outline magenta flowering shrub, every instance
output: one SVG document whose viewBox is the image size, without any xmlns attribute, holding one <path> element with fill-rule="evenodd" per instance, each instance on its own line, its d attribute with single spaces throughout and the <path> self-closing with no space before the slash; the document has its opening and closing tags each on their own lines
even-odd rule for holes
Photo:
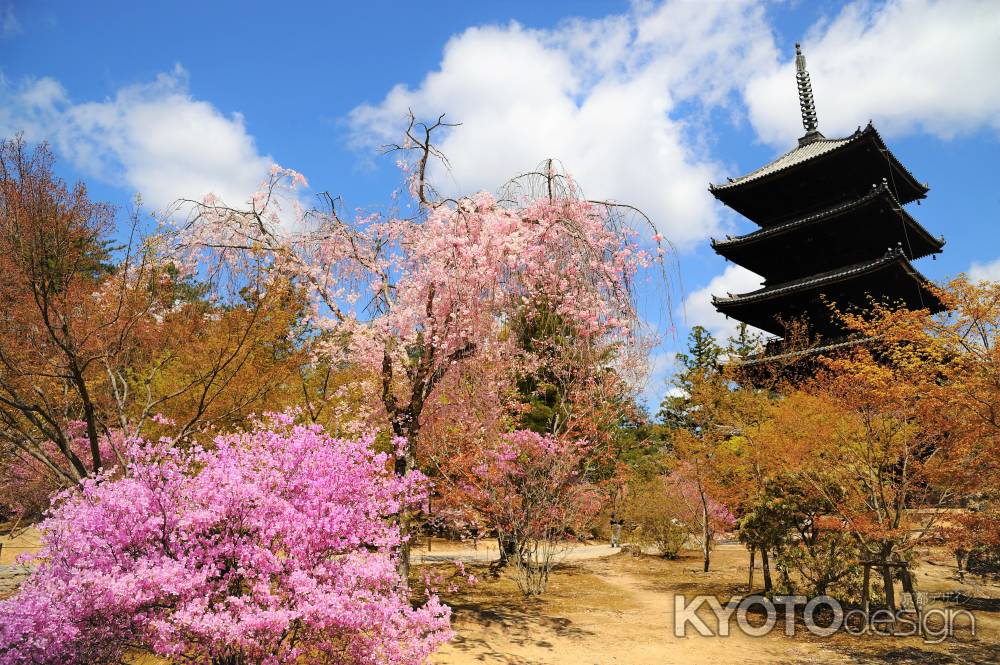
<svg viewBox="0 0 1000 665">
<path fill-rule="evenodd" d="M 675 471 L 666 475 L 663 480 L 664 500 L 670 504 L 674 513 L 683 521 L 693 527 L 701 522 L 703 510 L 701 494 L 697 481 L 679 471 Z M 726 505 L 705 494 L 705 504 L 710 530 L 713 534 L 731 531 L 735 526 L 736 520 Z"/>
<path fill-rule="evenodd" d="M 582 473 L 590 445 L 585 441 L 540 434 L 530 430 L 516 430 L 501 436 L 495 445 L 486 449 L 482 460 L 475 462 L 463 483 L 464 496 L 498 532 L 520 544 L 534 540 L 555 540 L 571 536 L 582 531 L 601 507 L 601 496 L 597 487 L 586 479 Z"/>
<path fill-rule="evenodd" d="M 420 663 L 449 636 L 450 610 L 431 593 L 423 606 L 412 607 L 396 571 L 394 552 L 401 540 L 391 516 L 421 496 L 421 479 L 416 473 L 400 480 L 387 471 L 387 455 L 372 453 L 372 437 L 350 440 L 332 439 L 317 426 L 292 426 L 287 417 L 275 417 L 247 433 L 218 436 L 212 449 L 182 452 L 165 444 L 133 445 L 127 473 L 119 479 L 100 477 L 85 480 L 80 490 L 62 497 L 41 526 L 44 548 L 36 559 L 38 567 L 16 596 L 0 604 L 0 663 L 116 663 L 128 652 L 150 652 L 177 662 L 249 664 L 310 663 Z"/>
</svg>

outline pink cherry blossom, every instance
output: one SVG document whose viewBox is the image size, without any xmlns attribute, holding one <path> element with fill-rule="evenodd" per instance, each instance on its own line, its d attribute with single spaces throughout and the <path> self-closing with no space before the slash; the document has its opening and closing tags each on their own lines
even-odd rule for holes
<svg viewBox="0 0 1000 665">
<path fill-rule="evenodd" d="M 520 311 L 551 310 L 582 338 L 627 344 L 633 342 L 638 329 L 633 283 L 638 273 L 657 261 L 639 243 L 639 234 L 622 222 L 609 205 L 582 200 L 569 178 L 559 195 L 504 202 L 485 192 L 434 205 L 422 204 L 414 217 L 360 213 L 348 220 L 336 207 L 297 213 L 294 222 L 281 221 L 281 200 L 294 199 L 302 181 L 297 172 L 276 167 L 273 175 L 251 199 L 252 210 L 239 211 L 219 205 L 198 207 L 180 229 L 178 265 L 197 265 L 205 275 L 238 273 L 248 265 L 262 265 L 301 289 L 314 302 L 312 323 L 327 333 L 317 352 L 334 361 L 346 361 L 381 380 L 372 383 L 396 435 L 403 435 L 415 446 L 421 406 L 446 374 L 474 357 L 492 359 L 514 371 L 537 360 L 517 348 L 505 329 L 510 316 Z"/>
</svg>

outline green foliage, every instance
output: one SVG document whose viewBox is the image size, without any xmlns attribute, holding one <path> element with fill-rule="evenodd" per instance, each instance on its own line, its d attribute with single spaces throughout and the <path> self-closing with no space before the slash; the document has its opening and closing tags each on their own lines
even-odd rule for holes
<svg viewBox="0 0 1000 665">
<path fill-rule="evenodd" d="M 833 517 L 835 508 L 828 498 L 810 492 L 791 475 L 766 482 L 763 494 L 753 503 L 747 506 L 738 520 L 737 527 L 740 540 L 750 546 L 773 553 L 776 566 L 779 572 L 781 591 L 788 593 L 807 592 L 814 595 L 826 594 L 834 584 L 840 586 L 843 598 L 856 588 L 860 573 L 860 551 L 856 541 Z M 803 583 L 809 588 L 800 588 Z"/>
<path fill-rule="evenodd" d="M 617 462 L 627 466 L 638 480 L 648 480 L 666 473 L 673 465 L 674 461 L 671 455 L 672 448 L 669 429 L 664 425 L 646 422 L 629 422 L 622 422 L 615 433 L 616 441 Z"/>
<path fill-rule="evenodd" d="M 692 403 L 691 396 L 694 383 L 700 378 L 717 374 L 719 370 L 719 360 L 723 351 L 711 333 L 701 326 L 694 326 L 688 337 L 688 353 L 678 353 L 676 357 L 681 369 L 674 377 L 671 383 L 677 394 L 668 394 L 662 402 L 658 415 L 663 423 L 670 429 L 683 429 L 694 430 L 695 426 L 691 418 L 691 411 L 696 406 Z"/>
<path fill-rule="evenodd" d="M 762 333 L 756 332 L 751 332 L 747 324 L 741 322 L 738 327 L 735 335 L 728 338 L 728 344 L 724 355 L 730 360 L 745 361 L 756 355 L 760 354 L 763 350 L 763 337 Z"/>
<path fill-rule="evenodd" d="M 720 358 L 724 352 L 715 338 L 708 330 L 701 326 L 694 326 L 688 336 L 688 353 L 677 353 L 677 359 L 684 369 L 678 376 L 675 384 L 682 389 L 690 388 L 690 376 L 696 372 L 711 373 L 718 371 Z"/>
<path fill-rule="evenodd" d="M 579 337 L 569 324 L 544 302 L 522 308 L 510 323 L 510 329 L 521 349 L 538 357 L 539 361 L 532 371 L 522 374 L 517 381 L 517 394 L 524 407 L 518 426 L 543 434 L 554 432 L 567 417 L 567 393 L 557 369 L 557 361 L 561 355 L 572 352 L 574 346 L 580 342 Z"/>
<path fill-rule="evenodd" d="M 169 278 L 168 283 L 170 291 L 169 295 L 174 303 L 193 303 L 202 301 L 209 295 L 210 286 L 199 282 L 192 276 L 186 276 L 182 277 L 179 270 L 174 263 L 168 263 L 163 269 Z"/>
<path fill-rule="evenodd" d="M 792 508 L 785 499 L 782 487 L 775 483 L 768 483 L 763 495 L 753 502 L 746 506 L 737 520 L 737 531 L 740 541 L 752 547 L 772 551 L 780 547 L 789 535 L 795 520 Z"/>
</svg>

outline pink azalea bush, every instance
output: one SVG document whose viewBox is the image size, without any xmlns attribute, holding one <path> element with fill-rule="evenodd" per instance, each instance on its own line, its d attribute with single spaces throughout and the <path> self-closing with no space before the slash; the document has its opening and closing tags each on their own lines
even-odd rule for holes
<svg viewBox="0 0 1000 665">
<path fill-rule="evenodd" d="M 0 664 L 119 662 L 127 653 L 148 652 L 176 661 L 228 664 L 333 663 L 420 663 L 449 636 L 450 610 L 431 593 L 422 606 L 412 607 L 396 570 L 394 555 L 401 537 L 391 517 L 422 497 L 419 474 L 400 479 L 387 470 L 387 456 L 372 452 L 372 436 L 354 440 L 333 439 L 316 426 L 293 426 L 286 415 L 258 424 L 248 433 L 219 436 L 210 450 L 179 451 L 169 443 L 132 445 L 127 472 L 117 480 L 104 476 L 85 480 L 78 491 L 63 496 L 41 526 L 44 547 L 35 560 L 38 567 L 16 596 L 0 604 Z"/>
</svg>

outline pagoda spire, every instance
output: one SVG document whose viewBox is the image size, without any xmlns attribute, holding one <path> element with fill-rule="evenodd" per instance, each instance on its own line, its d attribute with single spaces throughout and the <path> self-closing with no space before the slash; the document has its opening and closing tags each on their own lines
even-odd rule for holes
<svg viewBox="0 0 1000 665">
<path fill-rule="evenodd" d="M 796 66 L 796 78 L 803 126 L 806 131 L 805 135 L 799 139 L 799 145 L 802 146 L 824 137 L 818 130 L 818 121 L 809 73 L 806 69 L 806 62 L 799 43 L 795 44 L 796 54 L 795 62 Z"/>
</svg>

